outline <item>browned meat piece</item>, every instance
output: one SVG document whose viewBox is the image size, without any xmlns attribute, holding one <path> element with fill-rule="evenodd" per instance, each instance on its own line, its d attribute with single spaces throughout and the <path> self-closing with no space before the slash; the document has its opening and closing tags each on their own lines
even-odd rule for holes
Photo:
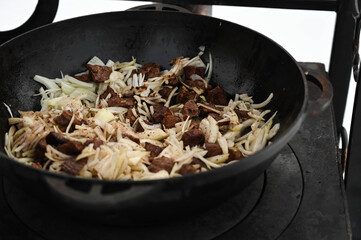
<svg viewBox="0 0 361 240">
<path fill-rule="evenodd" d="M 157 165 L 152 164 L 147 167 L 149 171 L 155 173 L 160 171 L 163 170 L 162 168 Z M 152 158 L 151 161 L 153 160 Z"/>
<path fill-rule="evenodd" d="M 208 83 L 206 88 L 205 82 L 201 80 L 186 80 L 185 83 L 192 88 L 195 87 L 199 88 L 200 89 L 206 90 L 210 90 L 212 89 L 212 85 Z"/>
<path fill-rule="evenodd" d="M 139 124 L 135 126 L 136 130 L 135 128 L 136 132 L 144 132 L 144 131 L 143 127 Z"/>
<path fill-rule="evenodd" d="M 191 125 L 190 123 L 190 127 L 195 128 L 197 128 L 198 130 L 199 126 L 199 123 L 195 122 L 197 121 L 192 120 Z"/>
<path fill-rule="evenodd" d="M 83 75 L 72 76 L 75 78 L 81 81 L 85 82 L 89 82 L 91 81 L 91 77 L 90 74 L 81 74 Z"/>
<path fill-rule="evenodd" d="M 46 137 L 46 143 L 54 146 L 57 146 L 68 142 L 69 140 L 67 139 L 61 134 L 54 132 L 50 132 Z"/>
<path fill-rule="evenodd" d="M 154 110 L 153 119 L 155 123 L 162 123 L 164 116 L 168 115 L 172 115 L 172 114 L 168 107 L 165 107 L 161 105 L 157 104 L 158 105 L 153 105 Z"/>
<path fill-rule="evenodd" d="M 114 97 L 119 95 L 109 86 L 108 85 L 106 91 L 102 94 L 101 94 L 99 98 L 102 99 L 108 98 L 107 97 L 110 93 L 110 97 Z"/>
<path fill-rule="evenodd" d="M 54 122 L 58 124 L 59 125 L 63 126 L 67 126 L 70 122 L 73 114 L 71 114 L 73 113 L 67 110 L 64 110 L 60 115 L 54 118 Z"/>
<path fill-rule="evenodd" d="M 163 124 L 165 128 L 171 128 L 175 127 L 175 124 L 182 121 L 180 118 L 171 114 L 166 115 L 163 119 L 162 124 Z"/>
<path fill-rule="evenodd" d="M 144 65 L 139 69 L 139 73 L 143 73 L 141 74 L 145 75 L 145 79 L 157 77 L 161 76 L 160 75 L 160 65 L 159 65 L 155 63 L 148 63 Z"/>
<path fill-rule="evenodd" d="M 45 156 L 44 155 L 46 151 L 47 142 L 45 138 L 41 138 L 43 139 L 40 139 L 35 148 L 35 153 L 34 151 L 35 156 L 35 160 L 37 161 L 41 161 L 43 160 Z"/>
<path fill-rule="evenodd" d="M 79 173 L 85 165 L 87 163 L 87 159 L 85 158 L 86 159 L 75 160 L 75 158 L 71 158 L 63 162 L 60 167 L 63 171 L 73 175 L 78 175 Z"/>
<path fill-rule="evenodd" d="M 61 132 L 66 132 L 67 126 L 63 126 L 59 125 L 58 127 Z M 69 132 L 72 132 L 74 129 L 73 125 L 72 125 L 69 130 Z"/>
<path fill-rule="evenodd" d="M 135 99 L 133 98 L 121 98 L 118 96 L 114 96 L 114 97 L 109 98 L 107 102 L 109 107 L 121 107 L 130 108 L 134 107 L 135 103 Z"/>
<path fill-rule="evenodd" d="M 70 155 L 76 155 L 80 153 L 84 148 L 84 146 L 81 142 L 75 141 L 70 141 L 68 142 L 63 144 L 56 147 L 57 150 L 63 153 Z"/>
<path fill-rule="evenodd" d="M 205 83 L 201 80 L 187 80 L 185 81 L 187 85 L 191 87 L 191 88 L 196 87 L 200 89 L 206 90 L 206 88 Z M 208 85 L 210 84 L 207 84 L 207 89 L 209 89 Z"/>
<path fill-rule="evenodd" d="M 163 97 L 161 98 L 168 99 L 169 96 L 173 89 L 174 88 L 169 87 L 165 87 L 159 91 L 159 94 Z"/>
<path fill-rule="evenodd" d="M 43 139 L 40 139 L 37 145 L 37 149 L 38 148 L 45 151 L 46 149 L 47 143 L 46 138 L 41 138 Z"/>
<path fill-rule="evenodd" d="M 188 101 L 189 100 L 194 100 L 197 96 L 197 94 L 193 91 L 189 91 L 184 87 L 182 87 L 178 94 L 176 98 L 176 102 L 179 103 L 184 103 Z"/>
<path fill-rule="evenodd" d="M 185 175 L 197 172 L 197 170 L 193 165 L 189 164 L 186 164 L 182 165 L 182 166 L 178 172 L 182 175 Z"/>
<path fill-rule="evenodd" d="M 205 149 L 208 151 L 206 155 L 204 156 L 206 157 L 210 157 L 222 154 L 223 153 L 221 148 L 219 144 L 217 143 L 205 143 Z"/>
<path fill-rule="evenodd" d="M 214 113 L 214 111 L 208 108 L 206 108 L 202 106 L 200 106 L 200 116 L 203 117 L 207 117 L 209 113 Z M 208 104 L 210 103 L 206 104 L 205 105 L 211 108 L 216 110 L 223 111 L 223 108 L 221 107 L 217 107 L 213 104 Z"/>
<path fill-rule="evenodd" d="M 198 168 L 196 167 L 201 168 L 206 168 L 206 169 L 208 168 L 206 164 L 204 162 L 197 158 L 193 157 L 192 160 L 191 164 L 195 167 Z"/>
<path fill-rule="evenodd" d="M 139 138 L 134 135 L 130 134 L 123 133 L 123 135 L 122 133 L 123 137 L 127 137 L 128 138 L 136 143 L 138 143 L 139 145 L 140 141 Z"/>
<path fill-rule="evenodd" d="M 132 109 L 129 108 L 126 114 L 126 119 L 129 119 L 131 125 L 133 125 L 137 118 L 134 116 Z"/>
<path fill-rule="evenodd" d="M 247 121 L 245 120 L 252 118 L 248 115 L 248 111 L 245 110 L 235 109 L 234 110 L 236 113 L 238 117 L 240 122 Z"/>
<path fill-rule="evenodd" d="M 224 106 L 228 104 L 227 97 L 227 93 L 219 86 L 216 87 L 211 90 L 209 90 L 208 89 L 206 98 L 209 103 L 212 103 L 218 105 L 222 105 Z"/>
<path fill-rule="evenodd" d="M 130 91 L 128 92 L 122 93 L 122 97 L 127 98 L 133 98 L 134 96 L 134 92 Z"/>
<path fill-rule="evenodd" d="M 31 166 L 38 169 L 42 169 L 42 167 L 40 163 L 41 162 L 33 162 L 32 161 Z"/>
<path fill-rule="evenodd" d="M 67 110 L 63 110 L 61 114 L 58 116 L 54 118 L 54 122 L 61 126 L 63 128 L 59 128 L 63 131 L 65 131 L 66 128 L 70 122 L 72 118 L 73 114 L 71 111 Z M 76 118 L 75 118 L 72 125 L 70 129 L 70 131 L 73 131 L 75 126 L 75 125 L 79 125 L 82 123 Z"/>
<path fill-rule="evenodd" d="M 184 146 L 194 146 L 203 144 L 205 139 L 203 134 L 201 130 L 195 128 L 195 129 L 188 130 L 188 131 L 183 134 L 182 139 Z"/>
<path fill-rule="evenodd" d="M 157 172 L 161 170 L 165 170 L 169 173 L 170 173 L 175 163 L 173 159 L 162 156 L 163 157 L 158 157 L 151 160 L 151 162 L 150 166 L 148 166 L 149 171 L 153 172 Z"/>
<path fill-rule="evenodd" d="M 183 119 L 185 119 L 189 116 L 191 118 L 200 116 L 199 115 L 199 111 L 198 106 L 195 102 L 194 100 L 188 100 L 184 105 L 182 112 L 183 114 Z"/>
<path fill-rule="evenodd" d="M 147 124 L 149 125 L 153 125 L 154 124 L 146 119 L 142 120 Z"/>
<path fill-rule="evenodd" d="M 103 94 L 100 95 L 100 99 L 106 99 L 109 95 L 110 93 L 110 98 L 108 98 L 107 102 L 109 107 L 124 107 L 129 108 L 134 107 L 135 103 L 135 99 L 131 96 L 134 94 L 132 93 L 131 93 L 132 95 L 128 94 L 129 97 L 125 97 L 121 98 L 112 88 L 108 86 L 106 90 Z"/>
<path fill-rule="evenodd" d="M 212 117 L 217 121 L 224 119 L 219 115 L 219 114 L 212 112 L 207 115 Z"/>
<path fill-rule="evenodd" d="M 173 75 L 168 79 L 168 84 L 172 86 L 178 86 L 180 83 L 180 81 L 178 77 Z"/>
<path fill-rule="evenodd" d="M 194 74 L 196 74 L 203 78 L 204 78 L 205 74 L 205 68 L 201 67 L 187 66 L 183 68 L 184 76 L 185 74 L 185 79 L 191 79 L 191 75 Z"/>
<path fill-rule="evenodd" d="M 213 117 L 217 122 L 217 125 L 220 126 L 228 125 L 230 123 L 229 119 L 228 121 L 223 121 L 219 122 L 220 120 L 224 120 L 223 119 L 219 114 L 212 112 L 213 113 L 209 113 L 208 115 Z"/>
<path fill-rule="evenodd" d="M 93 143 L 93 149 L 96 149 L 102 145 L 103 145 L 103 141 L 97 138 L 91 140 L 90 139 L 85 142 L 84 145 L 87 146 L 92 143 Z"/>
<path fill-rule="evenodd" d="M 163 148 L 152 144 L 148 142 L 146 142 L 145 145 L 145 149 L 150 152 L 150 156 L 153 157 L 157 157 L 163 150 Z"/>
<path fill-rule="evenodd" d="M 217 125 L 221 127 L 224 126 L 229 125 L 230 121 L 231 120 L 223 120 L 222 118 L 222 121 L 217 122 Z M 225 129 L 227 128 L 223 128 L 221 129 Z"/>
<path fill-rule="evenodd" d="M 229 156 L 227 162 L 233 160 L 238 160 L 244 157 L 242 153 L 241 152 L 237 150 L 229 149 Z"/>
<path fill-rule="evenodd" d="M 107 66 L 92 65 L 88 64 L 85 66 L 89 69 L 92 80 L 99 83 L 103 82 L 109 79 L 109 77 L 112 72 L 112 68 Z"/>
</svg>

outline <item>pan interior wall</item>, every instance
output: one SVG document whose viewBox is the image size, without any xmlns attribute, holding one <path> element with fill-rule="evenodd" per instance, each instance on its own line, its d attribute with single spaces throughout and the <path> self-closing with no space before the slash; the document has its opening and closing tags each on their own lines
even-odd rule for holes
<svg viewBox="0 0 361 240">
<path fill-rule="evenodd" d="M 18 110 L 38 110 L 40 97 L 34 95 L 41 86 L 31 79 L 36 74 L 53 78 L 60 77 L 61 73 L 68 74 L 74 74 L 85 70 L 85 64 L 92 56 L 97 56 L 104 61 L 110 60 L 129 61 L 134 56 L 139 63 L 156 62 L 165 68 L 170 68 L 169 61 L 180 56 L 191 57 L 196 55 L 199 51 L 199 46 L 205 46 L 206 51 L 202 58 L 209 63 L 209 53 L 211 53 L 213 64 L 212 83 L 221 85 L 229 94 L 242 93 L 247 93 L 254 96 L 254 102 L 264 101 L 272 91 L 274 98 L 269 107 L 274 111 L 278 111 L 278 117 L 276 121 L 281 122 L 280 135 L 298 117 L 305 97 L 304 82 L 297 66 L 292 58 L 278 45 L 264 36 L 247 28 L 225 21 L 209 17 L 178 13 L 128 12 L 120 12 L 73 19 L 56 23 L 21 36 L 5 45 L 0 50 L 0 79 L 2 86 L 0 90 L 0 101 L 9 105 L 16 116 Z M 3 137 L 8 128 L 7 121 L 9 114 L 6 108 L 2 106 L 0 120 L 1 128 L 0 133 Z M 3 145 L 3 138 L 0 138 L 0 144 Z"/>
</svg>

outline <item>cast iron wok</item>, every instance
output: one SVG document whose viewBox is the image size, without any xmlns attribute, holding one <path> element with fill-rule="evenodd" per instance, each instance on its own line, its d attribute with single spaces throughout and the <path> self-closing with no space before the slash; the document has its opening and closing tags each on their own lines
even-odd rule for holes
<svg viewBox="0 0 361 240">
<path fill-rule="evenodd" d="M 185 214 L 210 207 L 223 201 L 240 191 L 265 171 L 277 154 L 296 133 L 307 113 L 307 101 L 308 97 L 305 77 L 295 60 L 280 46 L 266 37 L 250 29 L 225 21 L 209 17 L 183 13 L 164 12 L 134 11 L 98 14 L 64 21 L 42 27 L 15 38 L 0 47 L 0 101 L 9 105 L 16 116 L 18 110 L 40 110 L 39 97 L 33 96 L 41 86 L 32 79 L 35 74 L 51 77 L 59 77 L 61 71 L 70 75 L 84 70 L 86 62 L 92 57 L 97 56 L 105 61 L 109 59 L 127 61 L 133 56 L 142 64 L 153 61 L 167 68 L 170 60 L 180 56 L 193 56 L 197 54 L 199 46 L 205 46 L 207 52 L 211 52 L 214 66 L 212 80 L 212 84 L 220 84 L 228 94 L 245 93 L 254 96 L 255 102 L 264 101 L 272 91 L 275 95 L 269 107 L 273 112 L 278 111 L 275 121 L 281 124 L 279 132 L 270 145 L 256 154 L 224 167 L 206 172 L 170 179 L 141 181 L 109 181 L 79 178 L 32 168 L 7 157 L 4 151 L 4 135 L 9 130 L 8 120 L 9 114 L 5 107 L 1 107 L 0 121 L 1 169 L 6 178 L 13 182 L 46 205 L 50 205 L 87 218 L 91 216 L 120 223 L 128 223 L 134 221 L 152 221 L 156 218 Z M 208 53 L 204 57 L 208 62 Z"/>
</svg>

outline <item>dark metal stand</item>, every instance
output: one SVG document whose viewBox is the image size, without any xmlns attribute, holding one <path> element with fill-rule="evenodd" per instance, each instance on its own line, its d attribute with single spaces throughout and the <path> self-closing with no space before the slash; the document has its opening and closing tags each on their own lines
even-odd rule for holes
<svg viewBox="0 0 361 240">
<path fill-rule="evenodd" d="M 329 72 L 330 80 L 332 83 L 335 90 L 334 95 L 334 105 L 336 122 L 338 131 L 340 131 L 344 115 L 350 79 L 353 64 L 354 48 L 354 36 L 356 24 L 355 19 L 353 16 L 353 1 L 339 1 L 337 12 L 336 24 L 333 42 Z"/>
<path fill-rule="evenodd" d="M 361 87 L 359 83 L 357 85 L 353 116 L 352 121 L 351 133 L 350 140 L 348 156 L 348 162 L 346 172 L 346 191 L 347 195 L 353 234 L 353 239 L 361 239 L 361 178 L 361 133 L 361 91 Z"/>
</svg>

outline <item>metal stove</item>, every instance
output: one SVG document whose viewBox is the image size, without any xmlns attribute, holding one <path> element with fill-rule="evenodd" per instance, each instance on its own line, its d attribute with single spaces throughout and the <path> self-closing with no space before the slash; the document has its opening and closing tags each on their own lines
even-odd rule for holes
<svg viewBox="0 0 361 240">
<path fill-rule="evenodd" d="M 62 213 L 62 209 L 49 209 L 41 204 L 35 199 L 29 197 L 4 178 L 0 180 L 0 239 L 52 239 L 56 240 L 71 239 L 135 239 L 193 239 L 197 240 L 208 239 L 314 239 L 351 239 L 351 231 L 345 196 L 345 192 L 340 170 L 339 153 L 337 148 L 336 127 L 332 108 L 329 108 L 319 116 L 309 116 L 304 123 L 299 132 L 285 148 L 263 175 L 233 198 L 212 209 L 197 215 L 186 218 L 168 221 L 146 226 L 129 227 L 116 225 L 96 225 L 89 215 L 89 222 L 81 222 Z M 317 96 L 317 88 L 310 84 L 311 96 Z"/>
<path fill-rule="evenodd" d="M 334 11 L 338 13 L 329 74 L 335 89 L 334 105 L 317 116 L 308 116 L 298 133 L 284 149 L 264 174 L 233 198 L 212 209 L 190 217 L 177 219 L 146 226 L 141 226 L 99 225 L 89 216 L 88 221 L 82 222 L 68 216 L 59 209 L 50 209 L 28 196 L 2 176 L 0 180 L 0 239 L 56 239 L 162 239 L 263 239 L 352 239 L 351 228 L 355 239 L 360 236 L 357 230 L 357 215 L 353 214 L 357 206 L 351 191 L 347 192 L 351 203 L 349 209 L 342 175 L 344 171 L 344 156 L 338 148 L 338 136 L 342 131 L 341 121 L 343 116 L 349 79 L 352 65 L 352 57 L 355 53 L 354 42 L 356 8 L 353 1 L 319 0 L 301 1 L 297 0 L 287 1 L 236 1 L 232 0 L 210 1 L 205 0 L 193 1 L 181 1 L 183 6 L 190 4 L 221 4 L 230 5 L 322 10 Z M 348 185 L 352 190 L 356 184 L 355 172 L 361 168 L 354 164 L 355 168 L 348 167 Z M 319 91 L 315 85 L 309 83 L 311 97 L 318 97 Z M 358 138 L 354 133 L 350 138 L 351 144 L 357 142 Z M 349 148 L 349 157 L 353 156 L 358 150 Z M 344 46 L 352 46 L 347 51 Z M 171 0 L 165 3 L 177 3 Z M 351 214 L 352 225 L 350 221 L 349 210 Z M 354 122 L 358 116 L 356 111 Z M 355 68 L 359 62 L 355 61 Z M 356 98 L 360 98 L 359 93 Z"/>
</svg>

